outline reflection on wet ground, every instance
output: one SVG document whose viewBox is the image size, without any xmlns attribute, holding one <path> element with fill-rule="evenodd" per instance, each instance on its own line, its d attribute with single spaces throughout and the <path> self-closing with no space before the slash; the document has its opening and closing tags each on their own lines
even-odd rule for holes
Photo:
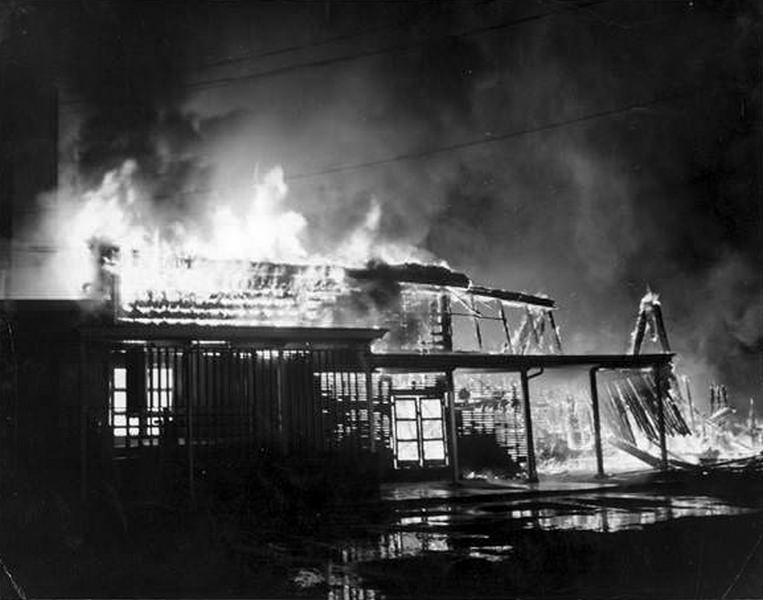
<svg viewBox="0 0 763 600">
<path fill-rule="evenodd" d="M 699 496 L 646 496 L 639 494 L 594 494 L 586 495 L 556 497 L 553 502 L 487 503 L 468 508 L 468 516 L 478 519 L 485 515 L 499 515 L 500 520 L 511 519 L 520 527 L 554 530 L 569 529 L 595 531 L 604 533 L 641 527 L 670 519 L 678 518 L 745 514 L 754 510 L 746 507 L 735 506 L 717 499 Z"/>
<path fill-rule="evenodd" d="M 378 531 L 371 535 L 367 533 L 334 548 L 335 559 L 326 582 L 329 588 L 329 598 L 379 598 L 379 593 L 366 588 L 355 573 L 355 566 L 368 561 L 383 561 L 421 556 L 431 553 L 446 553 L 456 559 L 479 559 L 493 563 L 509 559 L 514 551 L 510 533 L 531 530 L 556 531 L 583 531 L 605 533 L 642 529 L 661 522 L 689 517 L 709 517 L 742 515 L 761 511 L 760 507 L 744 506 L 708 496 L 692 495 L 661 495 L 604 490 L 591 493 L 576 493 L 556 495 L 551 498 L 481 499 L 474 502 L 454 503 L 443 498 L 442 502 L 417 507 L 403 506 L 395 510 L 389 522 L 375 525 Z"/>
</svg>

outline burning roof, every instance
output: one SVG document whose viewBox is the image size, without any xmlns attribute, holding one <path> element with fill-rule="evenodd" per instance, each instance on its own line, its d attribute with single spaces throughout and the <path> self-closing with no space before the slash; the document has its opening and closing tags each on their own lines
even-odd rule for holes
<svg viewBox="0 0 763 600">
<path fill-rule="evenodd" d="M 146 277 L 142 285 L 134 285 L 140 278 L 130 277 L 130 287 L 123 286 L 122 273 L 139 273 L 147 270 L 138 254 L 129 254 L 118 270 L 111 267 L 119 260 L 119 253 L 110 248 L 102 258 L 101 283 L 105 299 L 111 302 L 117 322 L 156 325 L 194 325 L 260 327 L 366 327 L 389 328 L 396 347 L 424 344 L 451 348 L 453 304 L 459 302 L 472 312 L 467 315 L 475 319 L 484 317 L 474 302 L 490 302 L 498 304 L 505 319 L 504 302 L 523 309 L 529 314 L 530 306 L 541 317 L 555 305 L 551 299 L 519 293 L 475 286 L 466 275 L 438 265 L 371 263 L 364 268 L 347 268 L 335 265 L 311 265 L 287 263 L 166 258 L 158 269 L 162 276 L 157 281 Z M 526 321 L 523 325 L 524 335 L 530 336 Z"/>
<path fill-rule="evenodd" d="M 483 351 L 490 343 L 489 325 L 498 329 L 498 350 L 521 354 L 559 352 L 559 336 L 551 314 L 555 304 L 550 298 L 474 285 L 467 275 L 454 271 L 405 239 L 394 239 L 382 233 L 380 205 L 372 201 L 365 218 L 319 252 L 312 247 L 306 218 L 286 204 L 287 189 L 282 168 L 276 168 L 254 181 L 251 190 L 220 195 L 192 214 L 162 213 L 147 187 L 141 185 L 136 163 L 130 161 L 106 176 L 100 186 L 77 197 L 60 221 L 72 223 L 67 229 L 57 228 L 66 265 L 57 270 L 83 286 L 87 297 L 110 303 L 114 322 L 159 326 L 382 328 L 390 330 L 384 340 L 395 349 L 454 350 L 453 337 L 459 335 L 458 323 L 467 322 L 474 350 Z"/>
</svg>

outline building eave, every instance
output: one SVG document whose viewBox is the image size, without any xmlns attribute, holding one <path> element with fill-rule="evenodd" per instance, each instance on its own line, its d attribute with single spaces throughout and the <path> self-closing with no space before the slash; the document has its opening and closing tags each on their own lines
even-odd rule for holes
<svg viewBox="0 0 763 600">
<path fill-rule="evenodd" d="M 456 352 L 423 354 L 419 353 L 373 353 L 368 361 L 374 368 L 394 370 L 396 369 L 445 372 L 456 369 L 473 369 L 477 370 L 519 372 L 534 369 L 555 369 L 577 367 L 608 369 L 638 369 L 663 366 L 669 364 L 674 357 L 673 353 L 631 355 L 619 354 L 551 355 L 517 355 Z"/>
<path fill-rule="evenodd" d="M 384 335 L 388 330 L 379 328 L 276 327 L 226 325 L 214 326 L 195 324 L 183 325 L 118 323 L 113 325 L 105 326 L 83 327 L 80 331 L 84 338 L 122 342 L 207 342 L 236 343 L 266 347 L 305 347 L 366 346 Z"/>
</svg>

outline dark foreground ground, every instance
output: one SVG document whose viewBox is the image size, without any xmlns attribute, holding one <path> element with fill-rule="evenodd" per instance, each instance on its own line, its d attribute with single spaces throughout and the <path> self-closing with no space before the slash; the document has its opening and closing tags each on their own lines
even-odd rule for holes
<svg viewBox="0 0 763 600">
<path fill-rule="evenodd" d="M 763 484 L 750 480 L 674 475 L 668 478 L 643 477 L 614 487 L 573 486 L 555 492 L 548 489 L 461 489 L 453 496 L 446 486 L 404 488 L 400 495 L 386 491 L 387 501 L 373 501 L 373 495 L 336 493 L 325 489 L 298 490 L 266 498 L 221 497 L 194 510 L 147 504 L 77 515 L 55 493 L 15 508 L 13 523 L 5 519 L 0 553 L 18 588 L 3 573 L 0 591 L 5 599 L 24 593 L 29 597 L 318 597 L 349 598 L 408 597 L 430 598 L 499 597 L 621 597 L 668 598 L 763 597 Z"/>
</svg>

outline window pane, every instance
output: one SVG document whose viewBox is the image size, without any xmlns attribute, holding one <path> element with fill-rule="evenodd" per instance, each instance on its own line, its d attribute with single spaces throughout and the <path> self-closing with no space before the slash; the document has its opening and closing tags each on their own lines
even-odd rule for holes
<svg viewBox="0 0 763 600">
<path fill-rule="evenodd" d="M 396 421 L 396 436 L 398 440 L 415 440 L 418 436 L 416 421 Z"/>
<path fill-rule="evenodd" d="M 422 399 L 421 406 L 422 418 L 441 418 L 441 401 L 438 399 Z"/>
<path fill-rule="evenodd" d="M 115 428 L 119 427 L 124 428 L 127 424 L 127 419 L 125 415 L 123 414 L 116 414 L 113 418 L 113 424 Z"/>
<path fill-rule="evenodd" d="M 444 443 L 441 441 L 425 441 L 423 444 L 424 456 L 425 460 L 442 460 L 445 458 Z"/>
<path fill-rule="evenodd" d="M 114 383 L 114 388 L 119 389 L 126 389 L 126 368 L 122 367 L 116 367 L 113 369 Z"/>
<path fill-rule="evenodd" d="M 415 399 L 395 399 L 395 412 L 397 418 L 412 419 L 416 418 Z"/>
<path fill-rule="evenodd" d="M 443 435 L 442 420 L 422 420 L 423 436 L 424 439 L 442 439 Z"/>
<path fill-rule="evenodd" d="M 398 445 L 398 453 L 397 457 L 399 461 L 418 461 L 419 457 L 418 444 L 415 442 L 400 442 Z"/>
<path fill-rule="evenodd" d="M 115 391 L 113 394 L 113 406 L 114 412 L 122 412 L 126 411 L 127 403 L 127 397 L 125 391 Z"/>
</svg>

